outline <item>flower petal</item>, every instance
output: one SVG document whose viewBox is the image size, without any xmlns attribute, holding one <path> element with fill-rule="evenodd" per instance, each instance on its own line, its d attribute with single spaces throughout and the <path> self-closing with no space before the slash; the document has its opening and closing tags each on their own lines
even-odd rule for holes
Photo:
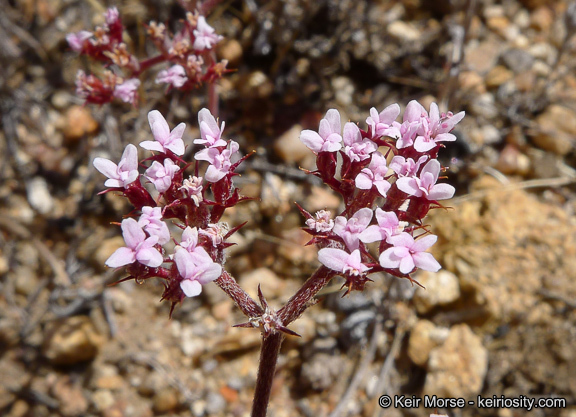
<svg viewBox="0 0 576 417">
<path fill-rule="evenodd" d="M 322 248 L 318 253 L 318 257 L 320 262 L 327 267 L 338 272 L 342 272 L 345 266 L 350 255 L 346 252 L 340 249 L 332 248 Z"/>
<path fill-rule="evenodd" d="M 193 297 L 199 295 L 202 291 L 202 287 L 201 285 L 198 281 L 186 279 L 180 282 L 180 287 L 184 293 L 187 297 Z"/>
<path fill-rule="evenodd" d="M 114 268 L 119 267 L 133 263 L 136 260 L 135 253 L 133 250 L 127 247 L 121 247 L 114 252 L 106 261 L 105 264 L 110 267 Z"/>
<path fill-rule="evenodd" d="M 155 140 L 163 144 L 165 143 L 168 138 L 170 134 L 170 130 L 168 124 L 163 116 L 158 110 L 154 110 L 148 113 L 148 118 L 151 129 Z"/>
</svg>

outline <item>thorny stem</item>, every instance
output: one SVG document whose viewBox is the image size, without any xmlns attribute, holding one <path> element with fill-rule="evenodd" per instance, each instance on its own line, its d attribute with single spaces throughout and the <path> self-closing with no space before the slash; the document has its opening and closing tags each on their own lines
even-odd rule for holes
<svg viewBox="0 0 576 417">
<path fill-rule="evenodd" d="M 140 62 L 140 67 L 138 71 L 134 72 L 133 76 L 137 76 L 149 68 L 157 64 L 166 60 L 166 58 L 162 55 L 158 55 L 145 60 L 144 60 Z"/>
<path fill-rule="evenodd" d="M 270 397 L 271 389 L 281 345 L 283 338 L 283 334 L 277 331 L 274 331 L 268 335 L 263 334 L 259 367 L 253 403 L 253 407 L 251 417 L 265 417 Z M 277 312 L 277 316 L 285 327 L 297 318 L 310 306 L 313 305 L 313 298 L 337 273 L 322 265 L 289 300 L 286 305 Z"/>
<path fill-rule="evenodd" d="M 283 336 L 281 332 L 273 332 L 267 336 L 263 336 L 260 359 L 251 417 L 265 417 L 270 397 L 272 385 Z"/>
</svg>

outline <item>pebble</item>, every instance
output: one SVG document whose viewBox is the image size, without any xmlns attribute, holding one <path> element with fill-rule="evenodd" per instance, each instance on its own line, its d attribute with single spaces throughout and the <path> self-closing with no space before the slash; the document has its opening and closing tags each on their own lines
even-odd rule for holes
<svg viewBox="0 0 576 417">
<path fill-rule="evenodd" d="M 387 30 L 390 35 L 404 42 L 414 42 L 420 39 L 421 35 L 420 31 L 412 25 L 401 20 L 397 20 L 392 22 L 387 26 Z"/>
<path fill-rule="evenodd" d="M 314 153 L 303 144 L 300 140 L 300 134 L 302 130 L 302 125 L 296 124 L 280 135 L 276 141 L 275 141 L 273 146 L 276 153 L 283 161 L 289 164 L 293 164 L 295 163 L 302 164 L 302 162 L 309 158 L 314 158 Z"/>
<path fill-rule="evenodd" d="M 506 175 L 526 175 L 530 172 L 531 164 L 530 160 L 528 156 L 520 152 L 516 146 L 509 144 L 502 149 L 496 167 L 496 169 Z"/>
<path fill-rule="evenodd" d="M 446 270 L 442 270 L 437 273 L 423 271 L 417 275 L 416 280 L 426 288 L 417 288 L 414 296 L 413 301 L 417 311 L 421 314 L 426 314 L 436 307 L 448 304 L 457 300 L 460 296 L 460 287 L 456 275 Z"/>
<path fill-rule="evenodd" d="M 341 324 L 341 332 L 339 340 L 343 346 L 347 349 L 358 343 L 362 342 L 366 339 L 369 326 L 374 322 L 376 316 L 374 311 L 370 310 L 361 310 L 353 313 L 344 319 Z"/>
<path fill-rule="evenodd" d="M 512 79 L 514 75 L 512 71 L 501 65 L 498 65 L 491 70 L 486 76 L 485 81 L 487 88 L 493 88 L 497 87 L 506 82 Z"/>
<path fill-rule="evenodd" d="M 32 208 L 42 215 L 46 215 L 52 211 L 54 207 L 54 200 L 48 188 L 48 184 L 44 178 L 39 176 L 32 178 L 26 182 L 26 188 L 28 200 Z"/>
<path fill-rule="evenodd" d="M 91 401 L 92 403 L 98 411 L 102 412 L 107 409 L 113 406 L 115 402 L 115 398 L 111 391 L 103 389 L 101 389 L 93 392 L 91 396 Z"/>
<path fill-rule="evenodd" d="M 43 346 L 43 354 L 52 364 L 59 365 L 70 365 L 91 360 L 97 355 L 98 351 L 104 340 L 102 336 L 97 333 L 89 318 L 85 316 L 74 316 L 59 322 L 55 322 L 47 329 Z"/>
<path fill-rule="evenodd" d="M 240 285 L 253 299 L 258 300 L 258 285 L 260 285 L 263 295 L 268 299 L 276 299 L 283 293 L 285 286 L 285 282 L 278 277 L 271 269 L 261 267 L 241 275 L 238 280 Z"/>
<path fill-rule="evenodd" d="M 411 330 L 409 339 L 407 352 L 412 362 L 421 367 L 425 367 L 428 361 L 431 350 L 444 343 L 449 334 L 449 329 L 438 327 L 430 321 L 426 320 L 419 320 Z"/>
<path fill-rule="evenodd" d="M 534 62 L 534 57 L 530 53 L 520 49 L 516 48 L 512 48 L 502 53 L 501 58 L 504 64 L 507 67 L 514 72 L 517 73 L 523 72 L 529 70 L 532 66 Z"/>
<path fill-rule="evenodd" d="M 470 103 L 470 112 L 475 115 L 489 120 L 494 118 L 500 113 L 496 105 L 494 96 L 490 93 L 486 93 L 478 96 L 475 100 Z"/>
<path fill-rule="evenodd" d="M 207 402 L 206 412 L 210 415 L 216 415 L 224 411 L 226 407 L 226 401 L 223 396 L 215 392 L 210 392 L 207 396 L 206 400 Z"/>
<path fill-rule="evenodd" d="M 540 148 L 554 153 L 560 155 L 565 155 L 574 149 L 574 137 L 576 137 L 576 111 L 563 106 L 554 104 L 548 107 L 536 120 L 538 127 L 538 131 L 534 133 L 533 138 L 534 143 Z"/>
<path fill-rule="evenodd" d="M 448 336 L 443 344 L 436 348 L 432 349 L 428 363 L 428 371 L 423 390 L 423 395 L 436 395 L 442 397 L 461 397 L 468 398 L 481 392 L 488 365 L 488 351 L 482 344 L 480 338 L 474 334 L 468 325 L 462 324 L 452 327 Z"/>
<path fill-rule="evenodd" d="M 480 43 L 476 43 L 470 42 L 466 48 L 465 61 L 465 67 L 469 70 L 475 71 L 477 73 L 483 75 L 489 72 L 496 64 L 502 48 L 502 42 L 494 38 L 489 38 L 489 39 Z"/>
<path fill-rule="evenodd" d="M 64 116 L 63 127 L 62 131 L 66 140 L 70 142 L 74 142 L 86 136 L 94 133 L 98 130 L 99 126 L 98 122 L 93 118 L 89 107 L 75 105 L 70 107 Z"/>
<path fill-rule="evenodd" d="M 326 298 L 325 303 L 327 307 L 338 312 L 342 312 L 348 314 L 360 310 L 370 309 L 374 304 L 372 300 L 367 296 L 365 292 L 353 292 L 343 298 L 340 293 L 329 294 Z"/>
<path fill-rule="evenodd" d="M 153 400 L 153 408 L 156 413 L 162 414 L 170 411 L 176 408 L 179 404 L 178 393 L 171 387 L 167 387 L 162 389 L 154 395 Z"/>
<path fill-rule="evenodd" d="M 301 369 L 300 380 L 302 384 L 316 391 L 322 391 L 334 385 L 334 381 L 342 374 L 342 366 L 341 359 L 336 356 L 323 353 L 319 353 L 314 355 L 305 362 L 303 364 Z"/>
<path fill-rule="evenodd" d="M 231 38 L 226 38 L 218 45 L 217 52 L 221 60 L 222 59 L 228 60 L 228 67 L 237 67 L 241 60 L 243 53 L 243 49 L 241 44 L 238 40 Z"/>
</svg>

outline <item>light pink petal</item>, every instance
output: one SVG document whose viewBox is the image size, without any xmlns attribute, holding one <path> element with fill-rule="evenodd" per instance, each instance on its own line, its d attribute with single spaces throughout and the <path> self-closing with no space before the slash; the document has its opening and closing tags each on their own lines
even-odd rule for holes
<svg viewBox="0 0 576 417">
<path fill-rule="evenodd" d="M 341 236 L 346 226 L 347 222 L 346 218 L 342 216 L 337 216 L 334 220 L 334 224 L 333 231 L 336 235 Z"/>
<path fill-rule="evenodd" d="M 213 165 L 210 165 L 207 169 L 205 173 L 205 177 L 208 182 L 216 182 L 225 177 L 227 173 L 220 170 Z"/>
<path fill-rule="evenodd" d="M 429 173 L 433 175 L 434 179 L 434 184 L 437 180 L 441 169 L 441 167 L 440 163 L 435 159 L 432 159 L 424 166 L 420 174 L 420 178 L 421 178 L 425 175 L 423 174 Z"/>
<path fill-rule="evenodd" d="M 405 110 L 403 118 L 403 121 L 407 121 L 412 122 L 419 121 L 422 114 L 426 112 L 423 106 L 415 100 L 410 101 Z"/>
<path fill-rule="evenodd" d="M 460 122 L 464 117 L 466 112 L 462 111 L 461 111 L 443 122 L 442 127 L 443 125 L 443 131 L 448 132 L 452 130 L 456 124 Z"/>
<path fill-rule="evenodd" d="M 148 248 L 140 249 L 136 254 L 136 259 L 141 263 L 147 266 L 152 267 L 156 267 L 160 266 L 163 262 L 163 258 L 161 254 L 156 249 L 151 247 L 152 248 Z M 155 239 L 157 241 L 157 236 L 153 236 Z"/>
<path fill-rule="evenodd" d="M 382 234 L 380 230 L 380 226 L 372 225 L 367 228 L 362 232 L 359 234 L 359 238 L 362 242 L 366 243 L 370 243 L 382 240 L 383 238 Z"/>
<path fill-rule="evenodd" d="M 389 125 L 397 118 L 400 113 L 400 107 L 397 103 L 393 103 L 395 104 L 390 105 L 383 110 L 379 115 L 378 118 L 380 122 Z"/>
<path fill-rule="evenodd" d="M 419 152 L 426 152 L 436 147 L 437 145 L 435 141 L 431 140 L 427 140 L 422 136 L 420 136 L 415 139 L 414 144 L 414 149 Z"/>
<path fill-rule="evenodd" d="M 195 154 L 194 157 L 197 160 L 202 160 L 207 161 L 211 163 L 213 162 L 215 157 L 219 154 L 219 150 L 212 148 L 205 148 Z"/>
<path fill-rule="evenodd" d="M 422 191 L 419 188 L 417 180 L 413 178 L 405 177 L 400 177 L 396 182 L 397 187 L 402 191 L 410 195 L 418 197 L 422 195 Z"/>
<path fill-rule="evenodd" d="M 177 247 L 176 252 L 174 256 L 174 260 L 180 275 L 186 279 L 192 278 L 196 271 L 196 267 L 193 262 L 191 255 L 188 251 L 181 247 Z"/>
<path fill-rule="evenodd" d="M 133 250 L 127 247 L 121 247 L 114 252 L 106 261 L 105 264 L 110 267 L 114 268 L 119 267 L 133 263 L 136 260 L 135 253 Z"/>
<path fill-rule="evenodd" d="M 199 295 L 202 291 L 202 287 L 201 285 L 198 281 L 186 279 L 180 282 L 180 287 L 184 293 L 187 297 L 193 297 Z"/>
<path fill-rule="evenodd" d="M 213 281 L 217 279 L 222 273 L 222 268 L 219 264 L 212 262 L 211 264 L 206 266 L 203 270 L 201 274 L 197 277 L 197 281 L 204 285 Z"/>
<path fill-rule="evenodd" d="M 164 152 L 164 148 L 160 142 L 154 141 L 144 141 L 139 143 L 140 146 L 144 149 L 152 151 Z"/>
<path fill-rule="evenodd" d="M 132 144 L 128 144 L 125 149 L 122 155 L 121 160 L 123 162 L 122 169 L 126 171 L 137 170 L 138 166 L 138 151 L 136 147 Z"/>
<path fill-rule="evenodd" d="M 365 168 L 359 173 L 355 179 L 355 184 L 357 188 L 367 190 L 371 189 L 373 184 L 370 174 L 372 173 L 367 169 Z"/>
<path fill-rule="evenodd" d="M 220 129 L 214 117 L 208 109 L 202 108 L 198 114 L 198 121 L 200 126 L 202 123 L 206 123 L 205 128 L 210 132 L 212 136 L 216 136 Z"/>
<path fill-rule="evenodd" d="M 109 179 L 105 181 L 104 185 L 107 187 L 116 188 L 120 187 L 124 187 L 124 182 L 120 180 L 113 179 Z"/>
<path fill-rule="evenodd" d="M 426 250 L 433 245 L 437 240 L 437 236 L 433 235 L 428 235 L 421 238 L 415 240 L 414 244 L 411 247 L 413 251 L 418 252 L 422 252 Z"/>
<path fill-rule="evenodd" d="M 394 245 L 393 249 L 402 248 L 410 248 L 414 244 L 414 240 L 412 236 L 405 232 L 403 232 L 398 235 L 394 236 L 390 238 L 390 243 Z M 400 252 L 395 252 L 398 253 Z"/>
<path fill-rule="evenodd" d="M 158 110 L 154 110 L 148 113 L 148 117 L 149 123 L 155 140 L 163 144 L 168 138 L 170 134 L 170 130 L 168 124 L 162 114 Z"/>
<path fill-rule="evenodd" d="M 342 272 L 347 263 L 349 255 L 348 253 L 340 249 L 332 248 L 322 248 L 318 253 L 318 257 L 320 262 L 327 267 L 338 272 Z"/>
<path fill-rule="evenodd" d="M 448 142 L 455 141 L 457 139 L 455 135 L 450 133 L 441 133 L 437 135 L 436 136 L 434 139 L 436 142 L 450 141 Z"/>
<path fill-rule="evenodd" d="M 344 127 L 343 136 L 342 134 L 344 144 L 350 146 L 355 143 L 360 142 L 362 139 L 360 131 L 357 125 L 351 122 L 347 122 Z"/>
<path fill-rule="evenodd" d="M 147 238 L 144 232 L 140 227 L 135 219 L 131 218 L 127 218 L 122 221 L 121 226 L 124 239 L 128 247 L 134 249 Z"/>
<path fill-rule="evenodd" d="M 107 177 L 111 179 L 118 179 L 119 177 L 117 172 L 118 166 L 113 162 L 107 159 L 98 157 L 93 160 L 93 166 L 100 172 Z"/>
<path fill-rule="evenodd" d="M 405 274 L 409 273 L 414 269 L 415 265 L 412 256 L 409 255 L 404 257 L 400 260 L 399 269 L 401 273 Z"/>
<path fill-rule="evenodd" d="M 413 260 L 416 266 L 421 269 L 427 271 L 436 272 L 440 270 L 442 266 L 438 262 L 433 256 L 432 254 L 424 252 L 413 254 Z"/>
<path fill-rule="evenodd" d="M 382 180 L 378 181 L 377 180 L 374 184 L 376 187 L 378 191 L 381 196 L 386 197 L 387 193 L 387 191 L 391 188 L 391 184 L 388 181 Z"/>
<path fill-rule="evenodd" d="M 326 112 L 325 118 L 327 121 L 329 125 L 330 133 L 335 133 L 340 134 L 341 132 L 341 125 L 340 114 L 338 110 L 334 109 L 331 109 Z"/>
<path fill-rule="evenodd" d="M 433 102 L 430 106 L 429 116 L 430 120 L 434 122 L 439 121 L 440 117 L 440 114 L 439 109 L 437 104 Z"/>
<path fill-rule="evenodd" d="M 394 248 L 389 248 L 382 252 L 379 258 L 379 262 L 382 267 L 384 268 L 393 269 L 398 267 L 400 263 L 401 258 L 397 257 L 394 252 Z"/>
<path fill-rule="evenodd" d="M 455 192 L 455 188 L 448 184 L 435 184 L 432 188 L 428 194 L 427 199 L 436 201 L 439 200 L 443 200 L 452 198 Z"/>
<path fill-rule="evenodd" d="M 359 210 L 352 216 L 357 219 L 358 219 L 358 224 L 362 225 L 364 227 L 369 226 L 367 225 L 371 222 L 373 215 L 373 211 L 369 208 L 363 208 Z"/>
</svg>

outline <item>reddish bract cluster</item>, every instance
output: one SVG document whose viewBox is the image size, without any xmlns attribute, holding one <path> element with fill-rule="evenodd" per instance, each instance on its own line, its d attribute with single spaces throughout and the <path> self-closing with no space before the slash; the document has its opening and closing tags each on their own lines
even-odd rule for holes
<svg viewBox="0 0 576 417">
<path fill-rule="evenodd" d="M 82 71 L 78 72 L 76 83 L 77 94 L 86 99 L 86 103 L 102 104 L 110 102 L 115 98 L 136 105 L 138 98 L 138 89 L 141 83 L 139 78 L 143 71 L 156 64 L 167 63 L 169 67 L 159 72 L 156 78 L 156 83 L 168 85 L 168 89 L 191 90 L 199 87 L 205 83 L 214 83 L 228 72 L 226 60 L 216 61 L 213 51 L 215 46 L 223 37 L 216 34 L 214 30 L 198 12 L 188 12 L 182 23 L 182 27 L 176 34 L 170 34 L 164 24 L 152 21 L 146 27 L 146 31 L 159 53 L 151 58 L 139 59 L 129 51 L 127 44 L 123 42 L 124 27 L 118 11 L 115 7 L 107 10 L 105 14 L 105 25 L 98 27 L 93 32 L 83 31 L 68 34 L 66 38 L 71 49 L 81 54 L 103 63 L 107 69 L 100 78 L 93 74 L 87 75 Z"/>
</svg>

